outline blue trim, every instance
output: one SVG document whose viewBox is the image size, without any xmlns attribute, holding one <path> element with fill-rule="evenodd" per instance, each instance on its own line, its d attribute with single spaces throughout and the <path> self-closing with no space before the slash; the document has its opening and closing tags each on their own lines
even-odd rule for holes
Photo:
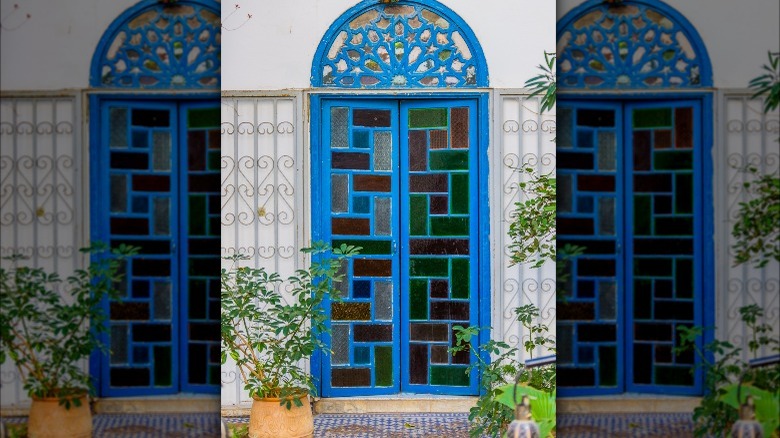
<svg viewBox="0 0 780 438">
<path fill-rule="evenodd" d="M 332 23 L 320 42 L 313 58 L 311 72 L 311 87 L 350 88 L 443 88 L 453 86 L 459 88 L 488 87 L 489 79 L 487 64 L 480 44 L 474 33 L 465 21 L 451 9 L 435 0 L 402 0 L 392 5 L 399 6 L 426 7 L 456 25 L 448 31 L 459 31 L 472 53 L 472 57 L 466 64 L 473 62 L 476 69 L 474 83 L 466 81 L 466 67 L 459 71 L 449 71 L 446 76 L 458 77 L 458 84 L 446 85 L 443 74 L 433 73 L 434 67 L 425 74 L 417 73 L 408 69 L 401 71 L 395 71 L 396 67 L 391 67 L 376 75 L 363 72 L 367 76 L 379 79 L 379 82 L 368 86 L 362 85 L 357 76 L 352 84 L 323 83 L 323 68 L 326 64 L 327 55 L 330 45 L 335 41 L 338 34 L 355 18 L 371 9 L 377 9 L 386 5 L 378 4 L 376 0 L 364 0 L 348 10 Z M 417 81 L 424 76 L 441 76 L 438 84 L 429 86 L 422 85 Z M 405 44 L 403 60 L 407 61 L 409 52 L 412 47 Z M 371 54 L 376 56 L 378 68 L 382 68 L 382 63 L 377 52 L 373 50 Z M 426 55 L 421 55 L 412 68 L 417 67 Z M 403 83 L 393 82 L 398 75 L 404 78 Z M 388 53 L 391 63 L 396 62 L 393 53 Z M 365 64 L 364 56 L 359 54 L 361 63 Z M 453 56 L 456 51 L 449 40 Z M 431 62 L 440 63 L 439 61 L 431 57 Z M 431 35 L 431 41 L 435 41 L 435 36 Z M 405 29 L 410 33 L 415 33 L 409 29 Z"/>
<path fill-rule="evenodd" d="M 479 203 L 477 214 L 477 224 L 479 247 L 479 277 L 471 280 L 478 283 L 477 289 L 471 289 L 479 291 L 477 307 L 472 306 L 471 313 L 477 312 L 478 325 L 485 327 L 491 324 L 490 246 L 489 235 L 490 227 L 489 214 L 488 159 L 489 131 L 489 97 L 487 93 L 462 93 L 444 92 L 423 95 L 408 93 L 395 94 L 391 96 L 378 94 L 315 94 L 311 96 L 310 122 L 311 126 L 311 151 L 312 198 L 312 239 L 316 241 L 330 239 L 326 219 L 330 215 L 329 202 L 323 202 L 329 196 L 330 178 L 324 178 L 324 166 L 328 165 L 330 158 L 321 150 L 320 133 L 325 129 L 330 129 L 324 120 L 323 110 L 334 100 L 353 102 L 376 101 L 398 102 L 402 101 L 441 102 L 441 99 L 451 99 L 459 103 L 466 102 L 470 99 L 475 100 L 479 114 L 472 114 L 472 123 L 476 122 L 479 129 L 477 150 L 478 170 L 475 188 L 472 182 L 473 195 L 478 195 Z M 359 390 L 350 390 L 343 394 L 330 393 L 323 395 L 323 388 L 329 386 L 329 377 L 325 371 L 327 360 L 322 352 L 316 350 L 311 359 L 311 372 L 315 379 L 317 391 L 324 396 L 351 395 L 361 395 Z M 470 389 L 463 394 L 473 394 L 477 392 L 478 377 L 475 373 L 470 376 Z M 483 329 L 474 344 L 487 342 L 490 338 L 490 333 Z M 315 333 L 329 343 L 329 336 Z M 405 339 L 404 343 L 408 343 L 408 334 Z M 400 313 L 400 308 L 396 307 L 395 311 Z M 394 200 L 399 195 L 394 194 Z M 487 354 L 484 359 L 489 360 Z"/>
<path fill-rule="evenodd" d="M 698 32 L 688 19 L 666 3 L 659 0 L 627 0 L 621 4 L 628 6 L 635 5 L 641 9 L 647 8 L 659 11 L 667 17 L 680 26 L 692 45 L 700 66 L 699 83 L 684 83 L 680 85 L 681 88 L 690 87 L 695 88 L 712 87 L 713 83 L 711 62 L 705 45 Z M 576 85 L 567 84 L 565 79 L 575 75 L 573 66 L 571 73 L 558 73 L 559 81 L 559 89 L 569 88 L 576 89 L 592 88 L 597 89 L 623 88 L 624 86 L 629 89 L 652 89 L 648 85 L 638 82 L 647 75 L 639 72 L 645 62 L 639 62 L 629 64 L 634 66 L 634 72 L 627 72 L 631 85 L 617 85 L 617 78 L 613 77 L 607 72 L 594 72 L 593 76 L 597 76 L 605 82 L 601 84 L 590 86 L 578 80 Z M 556 30 L 559 37 L 569 30 L 577 19 L 594 10 L 601 10 L 611 7 L 602 0 L 588 0 L 571 10 L 557 22 Z M 653 90 L 677 88 L 668 84 L 652 87 Z M 594 60 L 601 62 L 605 60 L 602 54 L 594 54 Z M 558 69 L 564 60 L 558 59 Z M 616 54 L 612 53 L 613 57 L 617 58 Z"/>
<path fill-rule="evenodd" d="M 151 85 L 139 84 L 137 76 L 131 84 L 114 84 L 108 85 L 102 81 L 102 66 L 107 52 L 118 33 L 122 31 L 131 21 L 147 11 L 155 9 L 169 7 L 158 0 L 142 0 L 122 13 L 113 21 L 102 35 L 91 60 L 89 86 L 97 88 L 130 88 L 135 89 L 144 88 L 163 89 L 168 90 L 179 84 L 172 84 L 171 80 L 174 74 L 184 75 L 184 82 L 180 88 L 219 90 L 220 69 L 218 56 L 216 62 L 206 72 L 194 73 L 201 62 L 213 61 L 214 55 L 206 55 L 203 49 L 197 60 L 189 65 L 186 71 L 180 71 L 174 67 L 169 67 L 167 72 L 163 61 L 163 72 L 152 75 L 166 77 L 166 81 Z M 196 10 L 205 9 L 219 17 L 221 12 L 220 4 L 213 0 L 179 0 L 171 7 L 185 4 L 194 6 Z M 203 85 L 197 82 L 199 78 L 216 74 L 217 83 L 212 85 Z M 169 45 L 167 49 L 172 49 L 175 42 L 182 42 L 185 49 L 189 45 L 184 38 L 175 38 Z M 215 43 L 215 35 L 210 35 L 209 41 Z M 129 71 L 135 65 L 127 65 L 125 70 Z M 155 53 L 153 61 L 158 60 Z M 195 42 L 196 45 L 203 45 L 199 42 Z M 219 32 L 219 27 L 213 28 Z M 142 36 L 146 42 L 147 36 Z M 142 70 L 147 68 L 141 65 Z M 183 56 L 186 60 L 186 52 Z M 140 61 L 144 60 L 142 55 Z"/>
</svg>

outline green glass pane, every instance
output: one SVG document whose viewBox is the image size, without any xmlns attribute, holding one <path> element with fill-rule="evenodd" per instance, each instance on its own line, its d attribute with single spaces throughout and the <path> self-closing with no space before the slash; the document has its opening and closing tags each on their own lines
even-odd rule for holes
<svg viewBox="0 0 780 438">
<path fill-rule="evenodd" d="M 202 109 L 191 109 L 188 113 L 188 128 L 204 128 L 219 127 L 221 117 L 220 108 L 204 108 Z"/>
<path fill-rule="evenodd" d="M 640 195 L 634 196 L 634 235 L 651 235 L 651 203 L 652 199 L 650 196 Z"/>
<path fill-rule="evenodd" d="M 690 367 L 686 366 L 655 366 L 655 383 L 663 385 L 673 385 L 690 386 L 694 384 L 693 375 L 690 371 Z"/>
<path fill-rule="evenodd" d="M 636 128 L 671 127 L 672 125 L 672 112 L 671 108 L 653 108 L 651 109 L 638 109 L 633 111 L 633 127 Z"/>
<path fill-rule="evenodd" d="M 356 239 L 334 239 L 332 242 L 333 247 L 339 247 L 343 244 L 363 247 L 359 250 L 361 255 L 388 255 L 392 253 L 391 242 L 387 241 L 362 240 Z"/>
<path fill-rule="evenodd" d="M 410 235 L 427 235 L 428 233 L 427 227 L 428 211 L 428 199 L 427 195 L 410 195 Z"/>
<path fill-rule="evenodd" d="M 599 356 L 598 360 L 599 366 L 599 374 L 600 386 L 616 386 L 617 382 L 617 366 L 614 365 L 617 363 L 616 347 L 599 346 Z"/>
<path fill-rule="evenodd" d="M 409 109 L 409 128 L 422 128 L 447 127 L 448 123 L 447 108 L 426 108 L 424 109 Z"/>
<path fill-rule="evenodd" d="M 206 196 L 202 195 L 190 195 L 189 200 L 189 235 L 206 235 Z"/>
<path fill-rule="evenodd" d="M 430 151 L 430 170 L 434 171 L 439 170 L 469 170 L 468 151 Z"/>
<path fill-rule="evenodd" d="M 418 258 L 414 257 L 410 259 L 410 276 L 421 277 L 449 277 L 449 264 L 447 258 Z"/>
<path fill-rule="evenodd" d="M 209 151 L 208 156 L 208 170 L 217 171 L 221 171 L 221 160 L 220 151 Z"/>
<path fill-rule="evenodd" d="M 469 214 L 469 174 L 458 173 L 458 174 L 450 174 L 451 182 L 451 190 L 450 195 L 451 203 L 451 214 Z"/>
<path fill-rule="evenodd" d="M 415 320 L 428 320 L 428 280 L 420 279 L 410 279 L 410 319 Z"/>
<path fill-rule="evenodd" d="M 381 386 L 383 387 L 392 386 L 393 382 L 393 370 L 392 347 L 388 346 L 376 346 L 375 349 L 374 354 L 376 366 L 375 373 L 375 386 Z"/>
<path fill-rule="evenodd" d="M 654 153 L 654 170 L 692 170 L 693 166 L 693 154 L 689 151 L 682 152 L 676 151 L 663 151 Z"/>
<path fill-rule="evenodd" d="M 171 386 L 172 382 L 171 371 L 171 346 L 154 346 L 154 386 Z"/>
<path fill-rule="evenodd" d="M 209 384 L 214 385 L 221 384 L 221 367 L 218 365 L 211 365 L 213 366 L 209 366 Z"/>
<path fill-rule="evenodd" d="M 452 298 L 467 299 L 469 298 L 470 274 L 469 263 L 470 265 L 470 260 L 466 258 L 454 258 L 452 261 L 452 283 L 451 281 Z"/>
<path fill-rule="evenodd" d="M 469 386 L 469 377 L 466 372 L 467 366 L 431 366 L 430 370 L 431 376 L 431 384 L 434 385 L 461 386 Z"/>
<path fill-rule="evenodd" d="M 431 228 L 431 234 L 437 236 L 467 236 L 469 233 L 469 217 L 437 217 L 435 216 L 430 218 Z"/>
</svg>

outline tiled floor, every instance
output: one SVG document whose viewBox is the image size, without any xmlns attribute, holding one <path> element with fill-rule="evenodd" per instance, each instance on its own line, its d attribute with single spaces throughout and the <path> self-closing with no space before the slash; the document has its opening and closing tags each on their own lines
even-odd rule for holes
<svg viewBox="0 0 780 438">
<path fill-rule="evenodd" d="M 93 437 L 120 438 L 164 438 L 168 437 L 177 438 L 212 438 L 220 436 L 220 423 L 218 414 L 158 414 L 154 415 L 144 414 L 103 414 L 93 416 Z M 5 423 L 19 423 L 26 422 L 26 417 L 5 417 L 1 419 Z"/>
</svg>

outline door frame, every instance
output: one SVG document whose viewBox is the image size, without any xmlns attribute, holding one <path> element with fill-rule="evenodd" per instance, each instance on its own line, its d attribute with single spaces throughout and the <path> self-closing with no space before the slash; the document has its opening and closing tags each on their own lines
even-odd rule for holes
<svg viewBox="0 0 780 438">
<path fill-rule="evenodd" d="M 460 98 L 477 100 L 477 120 L 478 129 L 477 142 L 477 214 L 479 243 L 478 248 L 478 269 L 479 274 L 478 289 L 478 326 L 489 327 L 491 323 L 491 289 L 490 260 L 491 242 L 488 236 L 490 232 L 489 178 L 489 156 L 488 152 L 490 136 L 489 125 L 490 117 L 489 92 L 395 92 L 387 90 L 389 92 L 351 93 L 338 92 L 310 93 L 309 115 L 310 121 L 308 140 L 310 157 L 309 163 L 311 195 L 311 229 L 312 241 L 322 240 L 324 226 L 323 219 L 324 214 L 320 200 L 322 195 L 320 185 L 316 183 L 324 177 L 321 169 L 323 149 L 320 139 L 322 131 L 322 115 L 323 101 L 332 100 L 388 100 L 392 101 L 409 100 L 456 100 Z M 315 384 L 317 391 L 321 395 L 324 371 L 322 351 L 315 351 L 310 361 L 310 371 L 316 380 Z M 490 331 L 482 330 L 477 338 L 472 342 L 472 346 L 484 343 L 490 339 Z M 483 354 L 481 359 L 489 361 L 489 355 Z M 325 334 L 314 332 L 315 336 L 321 337 Z"/>
<path fill-rule="evenodd" d="M 83 186 L 89 190 L 83 194 L 89 215 L 87 226 L 89 230 L 88 244 L 101 240 L 108 231 L 99 219 L 108 207 L 107 189 L 99 184 L 102 173 L 107 165 L 108 156 L 103 144 L 102 110 L 107 101 L 123 101 L 133 103 L 151 103 L 155 102 L 176 105 L 178 111 L 181 103 L 196 104 L 212 100 L 216 103 L 221 103 L 219 92 L 210 91 L 206 92 L 189 91 L 175 92 L 149 92 L 109 90 L 103 91 L 92 90 L 84 93 L 85 112 L 89 116 L 85 120 L 84 132 L 88 133 L 83 151 L 84 163 L 83 178 L 88 179 Z M 121 394 L 107 397 L 140 396 L 186 393 L 184 380 L 187 376 L 187 367 L 182 371 L 172 370 L 172 376 L 176 384 L 176 390 L 150 392 L 149 388 L 131 388 L 123 389 Z M 94 377 L 97 396 L 106 397 L 102 371 L 109 359 L 108 355 L 96 349 L 89 357 L 89 374 Z M 172 325 L 178 326 L 179 333 L 186 328 L 186 313 L 188 306 L 184 294 L 179 294 L 176 312 L 172 319 Z M 175 352 L 187 362 L 186 343 L 180 342 Z M 98 333 L 98 339 L 108 347 L 109 331 Z M 176 139 L 181 136 L 182 128 L 180 124 L 182 113 L 176 119 L 172 118 L 179 126 L 175 130 Z M 209 390 L 198 390 L 197 393 L 216 394 L 221 390 L 217 387 Z M 178 190 L 182 176 L 178 175 L 171 183 Z M 180 166 L 185 154 L 178 154 L 178 159 L 171 164 Z M 181 229 L 171 230 L 171 236 L 180 237 Z M 181 283 L 182 272 L 177 272 L 174 282 Z M 177 248 L 178 254 L 175 259 L 179 260 L 182 253 L 182 245 Z M 107 316 L 108 302 L 104 301 L 103 308 Z M 178 217 L 182 216 L 181 211 L 177 211 Z"/>
<path fill-rule="evenodd" d="M 701 221 L 702 229 L 699 249 L 702 253 L 702 257 L 695 257 L 695 267 L 701 275 L 700 287 L 702 291 L 702 327 L 713 328 L 715 323 L 716 290 L 715 251 L 715 231 L 714 227 L 715 213 L 713 185 L 714 175 L 714 90 L 698 91 L 676 90 L 661 91 L 589 92 L 582 91 L 568 92 L 559 89 L 559 101 L 580 104 L 593 104 L 607 103 L 621 106 L 623 122 L 621 130 L 625 134 L 630 119 L 624 116 L 628 108 L 649 104 L 677 103 L 686 101 L 695 103 L 701 109 L 700 118 L 701 160 L 698 168 L 699 174 L 696 178 L 701 185 L 701 199 L 693 201 L 701 207 Z M 624 351 L 624 364 L 623 381 L 618 384 L 624 394 L 631 385 L 628 380 L 633 371 L 626 369 L 633 363 L 628 356 L 634 345 L 627 345 L 629 329 L 625 312 L 632 300 L 626 294 L 622 320 L 624 328 L 617 333 L 623 339 Z M 590 389 L 571 388 L 559 390 L 559 396 L 564 398 L 568 397 L 592 395 L 606 395 L 606 392 L 595 393 Z M 703 394 L 703 377 L 700 371 L 694 375 L 694 396 Z M 714 330 L 705 330 L 700 341 L 703 346 L 714 340 Z M 649 394 L 666 393 L 677 394 L 677 392 L 661 389 L 649 388 L 641 392 Z M 625 166 L 630 156 L 625 153 L 619 164 Z M 618 147 L 627 147 L 623 136 L 618 142 Z M 708 352 L 704 354 L 707 360 L 713 360 L 713 355 Z M 628 213 L 624 213 L 624 222 L 628 224 L 629 217 Z M 624 245 L 623 254 L 628 254 L 630 247 Z M 626 195 L 623 189 L 623 200 Z"/>
</svg>

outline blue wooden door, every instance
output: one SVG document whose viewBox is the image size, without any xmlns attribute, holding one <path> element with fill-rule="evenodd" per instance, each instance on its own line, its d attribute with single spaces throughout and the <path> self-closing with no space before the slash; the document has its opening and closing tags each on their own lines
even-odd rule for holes
<svg viewBox="0 0 780 438">
<path fill-rule="evenodd" d="M 477 284 L 477 183 L 476 100 L 401 101 L 388 99 L 356 100 L 322 100 L 322 191 L 321 218 L 319 234 L 335 246 L 345 243 L 363 247 L 359 256 L 341 267 L 348 280 L 339 286 L 344 303 L 326 303 L 332 333 L 325 339 L 333 352 L 322 359 L 322 396 L 395 394 L 400 392 L 476 394 L 477 379 L 464 372 L 473 359 L 467 354 L 451 357 L 446 349 L 454 344 L 453 326 L 476 324 L 478 303 Z"/>
<path fill-rule="evenodd" d="M 678 326 L 702 325 L 705 293 L 702 278 L 702 195 L 700 105 L 694 101 L 629 103 L 617 102 L 568 102 L 561 102 L 558 112 L 558 249 L 570 244 L 585 247 L 585 253 L 567 263 L 568 280 L 560 285 L 567 299 L 557 307 L 558 383 L 563 395 L 608 394 L 626 392 L 642 392 L 674 394 L 699 394 L 701 390 L 700 376 L 691 372 L 698 363 L 692 354 L 674 354 L 673 349 L 680 344 Z"/>
<path fill-rule="evenodd" d="M 109 317 L 106 340 L 112 353 L 100 360 L 100 387 L 102 396 L 154 395 L 182 392 L 217 392 L 219 382 L 219 287 L 220 251 L 219 196 L 220 146 L 218 108 L 212 103 L 105 101 L 101 109 L 101 136 L 93 153 L 95 157 L 92 190 L 93 238 L 116 246 L 123 243 L 141 247 L 140 253 L 124 264 L 125 279 L 117 286 L 124 294 L 121 300 L 104 303 Z"/>
</svg>

